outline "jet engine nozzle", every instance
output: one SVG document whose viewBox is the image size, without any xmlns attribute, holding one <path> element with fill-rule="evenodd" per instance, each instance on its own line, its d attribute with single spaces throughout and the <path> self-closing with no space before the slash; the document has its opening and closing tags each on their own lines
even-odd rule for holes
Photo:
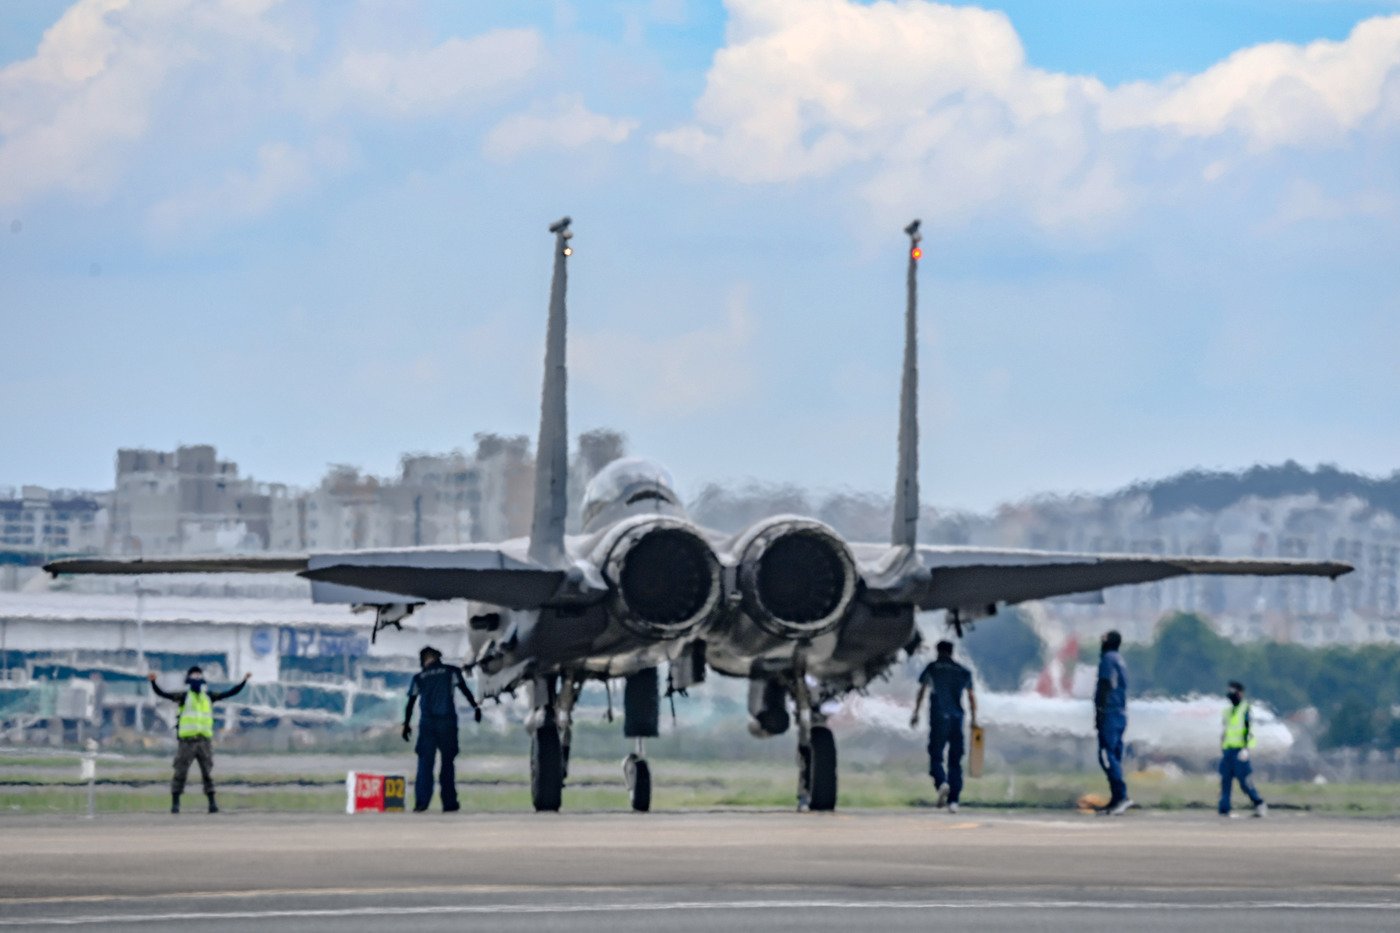
<svg viewBox="0 0 1400 933">
<path fill-rule="evenodd" d="M 832 631 L 847 614 L 856 592 L 857 571 L 848 546 L 831 528 L 817 521 L 800 518 L 773 518 L 749 530 L 740 540 L 737 580 L 745 613 L 769 634 L 794 641 L 811 638 Z"/>
<path fill-rule="evenodd" d="M 710 545 L 688 523 L 668 518 L 651 518 L 622 525 L 609 545 L 601 568 L 613 592 L 611 599 L 615 615 L 627 628 L 645 637 L 660 640 L 683 637 L 712 615 L 722 598 L 722 574 L 719 561 Z"/>
</svg>

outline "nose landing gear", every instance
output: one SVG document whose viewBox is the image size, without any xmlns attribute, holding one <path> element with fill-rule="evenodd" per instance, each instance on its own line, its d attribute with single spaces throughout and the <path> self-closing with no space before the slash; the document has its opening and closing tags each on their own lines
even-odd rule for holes
<svg viewBox="0 0 1400 933">
<path fill-rule="evenodd" d="M 635 740 L 634 750 L 622 763 L 631 806 L 635 812 L 648 812 L 651 804 L 651 777 L 649 765 L 645 758 L 645 738 L 659 736 L 660 707 L 659 676 L 656 668 L 649 668 L 627 676 L 624 689 L 624 736 Z"/>
</svg>

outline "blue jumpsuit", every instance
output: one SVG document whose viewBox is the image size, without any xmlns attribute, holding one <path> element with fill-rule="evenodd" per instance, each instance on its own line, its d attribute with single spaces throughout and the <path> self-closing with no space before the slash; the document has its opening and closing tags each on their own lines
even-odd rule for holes
<svg viewBox="0 0 1400 933">
<path fill-rule="evenodd" d="M 436 754 L 441 754 L 440 782 L 442 802 L 444 811 L 456 811 L 459 807 L 455 783 L 455 758 L 459 751 L 458 724 L 453 693 L 456 688 L 469 697 L 462 669 L 436 661 L 414 675 L 409 692 L 409 698 L 418 698 L 420 706 L 418 734 L 415 750 L 418 756 L 418 766 L 415 784 L 415 810 L 427 810 L 433 795 L 433 771 Z"/>
<path fill-rule="evenodd" d="M 948 803 L 959 803 L 963 780 L 962 760 L 964 753 L 964 713 L 961 700 L 964 691 L 970 689 L 972 681 L 970 671 L 950 658 L 939 658 L 927 666 L 920 676 L 920 683 L 930 688 L 929 724 L 930 730 L 928 749 L 930 761 L 929 773 L 938 788 L 947 783 L 949 787 Z M 945 748 L 947 761 L 946 772 L 944 764 Z"/>
<path fill-rule="evenodd" d="M 1106 774 L 1110 787 L 1110 806 L 1128 798 L 1123 772 L 1124 736 L 1126 725 L 1127 670 L 1118 651 L 1107 651 L 1102 654 L 1098 669 L 1099 691 L 1097 714 L 1098 750 L 1100 764 Z"/>
</svg>

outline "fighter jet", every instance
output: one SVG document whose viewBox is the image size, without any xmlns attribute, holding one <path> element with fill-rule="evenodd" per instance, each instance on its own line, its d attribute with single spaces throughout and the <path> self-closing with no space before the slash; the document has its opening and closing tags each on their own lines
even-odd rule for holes
<svg viewBox="0 0 1400 933">
<path fill-rule="evenodd" d="M 533 518 L 529 538 L 504 543 L 272 556 L 70 559 L 46 565 L 51 574 L 293 571 L 310 580 L 314 601 L 346 603 L 376 612 L 375 630 L 399 623 L 425 601 L 466 600 L 471 666 L 484 698 L 527 688 L 530 697 L 531 791 L 535 810 L 559 810 L 567 774 L 573 706 L 587 681 L 624 678 L 623 733 L 636 742 L 623 767 L 633 810 L 650 809 L 652 780 L 643 740 L 659 734 L 660 666 L 667 665 L 668 690 L 687 690 L 710 670 L 750 680 L 750 731 L 759 737 L 783 734 L 796 719 L 799 809 L 830 810 L 837 805 L 836 743 L 821 711 L 824 701 L 860 690 L 918 644 L 915 611 L 941 609 L 958 633 L 972 619 L 995 614 L 999 606 L 1188 574 L 1321 575 L 1335 578 L 1353 568 L 1332 562 L 1077 554 L 918 545 L 917 270 L 922 254 L 918 220 L 910 224 L 895 510 L 890 543 L 847 543 L 829 526 L 805 516 L 769 517 L 734 537 L 703 528 L 690 519 L 667 471 L 650 460 L 614 461 L 590 482 L 581 504 L 582 533 L 567 537 L 566 293 L 572 234 L 567 216 L 549 227 L 554 240 Z"/>
</svg>

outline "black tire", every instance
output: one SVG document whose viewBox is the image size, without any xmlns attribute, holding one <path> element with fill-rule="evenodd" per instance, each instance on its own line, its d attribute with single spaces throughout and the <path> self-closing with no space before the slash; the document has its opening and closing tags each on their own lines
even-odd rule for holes
<svg viewBox="0 0 1400 933">
<path fill-rule="evenodd" d="M 632 765 L 632 771 L 629 792 L 630 800 L 632 809 L 637 812 L 649 812 L 651 801 L 651 792 L 652 784 L 648 761 L 644 760 L 636 760 Z"/>
<path fill-rule="evenodd" d="M 810 794 L 809 808 L 814 811 L 830 811 L 836 809 L 837 795 L 837 760 L 835 740 L 829 728 L 822 726 L 816 726 L 811 729 L 811 744 L 808 759 L 808 787 Z"/>
<path fill-rule="evenodd" d="M 538 812 L 553 812 L 559 810 L 562 802 L 563 774 L 562 752 L 557 725 L 551 720 L 540 725 L 533 735 L 531 745 L 531 793 L 534 809 Z"/>
</svg>

